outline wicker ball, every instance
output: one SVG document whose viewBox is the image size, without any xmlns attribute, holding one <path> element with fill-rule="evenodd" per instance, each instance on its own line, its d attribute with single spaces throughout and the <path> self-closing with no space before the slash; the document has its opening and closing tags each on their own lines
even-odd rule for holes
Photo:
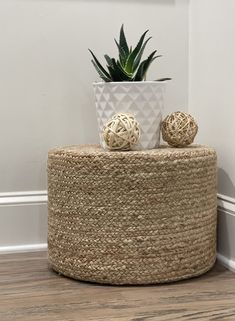
<svg viewBox="0 0 235 321">
<path fill-rule="evenodd" d="M 183 147 L 188 145 L 192 143 L 196 135 L 198 130 L 198 126 L 195 120 L 192 116 L 188 114 L 183 112 L 178 111 L 172 113 L 166 117 L 163 121 L 161 125 L 162 136 L 164 141 L 165 141 L 170 145 L 176 147 Z"/>
<path fill-rule="evenodd" d="M 103 132 L 103 137 L 105 142 L 107 146 L 110 150 L 130 150 L 133 146 L 137 144 L 140 136 L 140 132 L 139 125 L 134 116 L 130 114 L 124 113 L 116 113 L 107 123 L 104 127 Z"/>
</svg>

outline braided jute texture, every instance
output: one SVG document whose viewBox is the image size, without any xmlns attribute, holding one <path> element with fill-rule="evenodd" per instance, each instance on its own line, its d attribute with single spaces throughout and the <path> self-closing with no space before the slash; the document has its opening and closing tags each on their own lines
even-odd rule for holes
<svg viewBox="0 0 235 321">
<path fill-rule="evenodd" d="M 192 146 L 180 149 L 163 147 L 154 150 L 122 152 L 111 152 L 94 145 L 84 145 L 54 149 L 49 152 L 48 163 L 48 237 L 49 261 L 53 269 L 64 275 L 81 280 L 113 284 L 145 284 L 169 282 L 196 276 L 208 271 L 214 264 L 216 255 L 216 152 L 211 148 L 200 146 Z"/>
</svg>

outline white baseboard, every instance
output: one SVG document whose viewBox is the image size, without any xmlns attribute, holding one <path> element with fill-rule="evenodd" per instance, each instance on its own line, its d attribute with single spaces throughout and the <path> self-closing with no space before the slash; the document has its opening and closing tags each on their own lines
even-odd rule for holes
<svg viewBox="0 0 235 321">
<path fill-rule="evenodd" d="M 234 272 L 235 272 L 235 260 L 230 259 L 218 253 L 217 254 L 217 258 L 220 263 L 230 270 Z"/>
<path fill-rule="evenodd" d="M 22 205 L 41 204 L 46 204 L 47 202 L 47 191 L 22 191 L 20 192 L 14 192 L 0 193 L 0 206 L 5 206 L 10 205 L 8 206 L 18 205 Z"/>
<path fill-rule="evenodd" d="M 218 194 L 218 249 L 218 253 L 217 257 L 220 262 L 226 267 L 231 270 L 235 272 L 235 232 L 234 234 L 235 228 L 235 199 L 224 195 Z"/>
<path fill-rule="evenodd" d="M 235 198 L 232 198 L 228 196 L 220 194 L 217 194 L 218 202 L 218 207 L 221 211 L 225 211 L 233 215 L 235 215 Z"/>
<path fill-rule="evenodd" d="M 0 247 L 0 254 L 20 253 L 27 252 L 45 251 L 47 250 L 47 243 L 40 243 L 38 244 L 30 244 L 20 245 L 4 246 Z"/>
<path fill-rule="evenodd" d="M 23 192 L 0 193 L 0 253 L 6 253 L 21 252 L 45 249 L 45 245 L 47 242 L 47 191 L 21 191 Z"/>
</svg>

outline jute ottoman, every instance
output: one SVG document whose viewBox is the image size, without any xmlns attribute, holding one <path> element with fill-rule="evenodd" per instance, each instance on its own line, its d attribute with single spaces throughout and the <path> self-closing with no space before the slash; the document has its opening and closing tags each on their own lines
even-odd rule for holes
<svg viewBox="0 0 235 321">
<path fill-rule="evenodd" d="M 180 149 L 163 147 L 155 150 L 128 152 L 113 152 L 105 151 L 98 146 L 87 145 L 85 146 L 72 146 L 51 150 L 48 159 L 48 212 L 48 239 L 49 261 L 53 269 L 67 276 L 81 280 L 113 284 L 141 284 L 160 283 L 179 280 L 199 275 L 207 271 L 213 266 L 216 256 L 216 154 L 213 149 L 201 146 L 194 146 Z"/>
</svg>

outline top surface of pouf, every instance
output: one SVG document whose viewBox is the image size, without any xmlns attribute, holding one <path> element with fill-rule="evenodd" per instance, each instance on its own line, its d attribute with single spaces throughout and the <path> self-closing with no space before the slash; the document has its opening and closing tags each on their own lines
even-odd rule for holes
<svg viewBox="0 0 235 321">
<path fill-rule="evenodd" d="M 48 158 L 48 246 L 49 260 L 53 268 L 60 273 L 77 279 L 112 284 L 143 284 L 167 282 L 192 277 L 206 272 L 214 263 L 216 255 L 216 154 L 214 149 L 196 145 L 184 148 L 176 148 L 162 147 L 154 150 L 123 152 L 113 152 L 107 151 L 96 145 L 84 145 L 82 146 L 71 146 L 50 150 Z"/>
<path fill-rule="evenodd" d="M 208 155 L 216 155 L 215 150 L 210 147 L 199 145 L 192 145 L 182 148 L 178 148 L 170 147 L 166 145 L 162 145 L 160 148 L 147 150 L 137 151 L 111 151 L 103 149 L 100 145 L 72 145 L 53 149 L 49 151 L 49 155 L 62 154 L 72 155 L 97 156 L 110 158 L 125 158 L 148 157 L 153 157 L 159 160 L 172 159 L 185 159 L 197 157 L 202 157 Z"/>
</svg>

